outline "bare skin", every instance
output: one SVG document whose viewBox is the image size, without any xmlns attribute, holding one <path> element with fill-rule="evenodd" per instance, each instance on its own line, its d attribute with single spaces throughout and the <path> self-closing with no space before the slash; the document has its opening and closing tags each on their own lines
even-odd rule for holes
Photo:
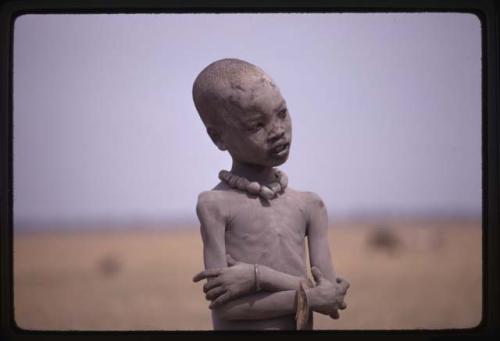
<svg viewBox="0 0 500 341">
<path fill-rule="evenodd" d="M 331 259 L 327 236 L 327 214 L 322 200 L 314 193 L 297 191 L 288 187 L 284 193 L 269 201 L 232 188 L 221 181 L 213 190 L 201 193 L 198 198 L 197 214 L 201 224 L 201 232 L 203 241 L 205 270 L 195 276 L 194 281 L 208 279 L 203 288 L 212 310 L 214 329 L 295 329 L 296 291 L 300 281 L 307 277 L 305 242 L 307 236 L 311 266 L 316 285 L 305 291 L 312 310 L 338 319 L 338 309 L 345 309 L 344 296 L 349 286 L 346 281 L 336 278 Z M 233 160 L 231 173 L 265 185 L 271 183 L 274 178 L 273 167 L 281 165 L 287 160 L 291 142 L 291 122 L 285 101 L 277 88 L 268 76 L 246 78 L 232 97 L 232 105 L 224 112 L 233 114 L 224 116 L 224 124 L 220 126 L 207 124 L 207 132 L 220 150 L 228 150 Z M 259 264 L 261 291 L 256 293 L 254 264 Z"/>
<path fill-rule="evenodd" d="M 204 288 L 212 304 L 214 325 L 215 329 L 294 329 L 295 293 L 300 280 L 307 277 L 307 270 L 305 256 L 305 238 L 307 232 L 309 245 L 311 265 L 320 270 L 312 272 L 319 286 L 307 290 L 311 309 L 338 318 L 337 309 L 344 309 L 346 305 L 343 301 L 348 285 L 343 281 L 336 282 L 327 241 L 326 212 L 320 199 L 312 193 L 294 191 L 289 187 L 283 195 L 273 200 L 270 206 L 263 206 L 258 198 L 249 198 L 246 194 L 230 189 L 224 184 L 220 184 L 217 190 L 202 193 L 199 198 L 198 212 L 202 225 L 205 267 L 209 268 L 194 279 L 210 278 Z M 254 263 L 260 265 L 262 293 L 255 293 Z M 227 253 L 239 259 L 241 263 L 235 262 Z M 223 221 L 232 221 L 227 226 Z M 326 279 L 321 283 L 322 275 Z M 243 323 L 236 320 L 248 320 Z M 207 231 L 207 227 L 214 230 Z"/>
</svg>

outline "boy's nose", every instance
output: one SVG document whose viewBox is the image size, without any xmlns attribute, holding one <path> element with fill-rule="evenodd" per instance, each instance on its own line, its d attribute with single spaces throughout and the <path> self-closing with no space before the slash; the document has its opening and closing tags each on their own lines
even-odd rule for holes
<svg viewBox="0 0 500 341">
<path fill-rule="evenodd" d="M 269 135 L 269 141 L 272 142 L 276 141 L 283 137 L 283 136 L 285 132 L 285 128 L 283 124 L 275 124 Z"/>
</svg>

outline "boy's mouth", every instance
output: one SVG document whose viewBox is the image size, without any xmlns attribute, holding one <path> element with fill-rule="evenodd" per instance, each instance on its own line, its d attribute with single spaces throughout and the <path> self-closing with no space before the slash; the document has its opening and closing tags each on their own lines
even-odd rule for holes
<svg viewBox="0 0 500 341">
<path fill-rule="evenodd" d="M 290 143 L 282 143 L 284 144 L 280 144 L 274 147 L 270 150 L 271 154 L 279 157 L 283 156 L 287 154 L 289 150 Z"/>
</svg>

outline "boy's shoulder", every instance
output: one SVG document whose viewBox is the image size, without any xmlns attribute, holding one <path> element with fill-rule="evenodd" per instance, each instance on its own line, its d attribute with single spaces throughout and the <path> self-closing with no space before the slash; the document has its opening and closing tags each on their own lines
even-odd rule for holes
<svg viewBox="0 0 500 341">
<path fill-rule="evenodd" d="M 313 207 L 320 206 L 320 207 L 324 206 L 324 205 L 323 201 L 319 195 L 314 192 L 308 191 L 301 191 L 290 188 L 286 189 L 290 191 L 290 195 L 294 197 L 298 200 L 302 202 L 306 207 Z"/>
<path fill-rule="evenodd" d="M 211 205 L 222 204 L 233 196 L 236 191 L 224 183 L 222 182 L 210 190 L 204 191 L 198 194 L 197 205 Z"/>
<path fill-rule="evenodd" d="M 213 228 L 222 227 L 231 219 L 231 216 L 237 207 L 245 200 L 249 200 L 246 195 L 242 195 L 240 191 L 234 189 L 226 184 L 222 182 L 210 190 L 204 191 L 199 194 L 197 199 L 196 210 L 197 215 L 204 229 L 212 230 Z"/>
<path fill-rule="evenodd" d="M 210 213 L 222 214 L 224 209 L 231 201 L 235 191 L 231 188 L 225 184 L 221 182 L 211 190 L 203 191 L 198 195 L 196 208 L 198 215 L 202 215 Z"/>
</svg>

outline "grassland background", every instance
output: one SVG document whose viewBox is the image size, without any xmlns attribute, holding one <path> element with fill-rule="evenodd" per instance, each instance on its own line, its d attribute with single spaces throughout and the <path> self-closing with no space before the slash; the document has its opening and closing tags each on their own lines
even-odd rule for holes
<svg viewBox="0 0 500 341">
<path fill-rule="evenodd" d="M 40 330 L 202 330 L 211 329 L 209 310 L 201 289 L 203 283 L 192 283 L 191 277 L 203 268 L 201 239 L 197 227 L 183 228 L 175 230 L 149 229 L 57 231 L 16 232 L 14 242 L 14 301 L 16 322 L 21 328 Z M 329 228 L 329 238 L 334 264 L 339 275 L 348 279 L 351 285 L 346 301 L 349 307 L 335 320 L 316 314 L 315 329 L 406 329 L 465 328 L 476 326 L 481 321 L 482 299 L 482 269 L 481 226 L 479 221 L 436 221 L 403 220 L 378 222 L 338 222 Z M 382 242 L 374 242 L 382 237 Z"/>
</svg>

